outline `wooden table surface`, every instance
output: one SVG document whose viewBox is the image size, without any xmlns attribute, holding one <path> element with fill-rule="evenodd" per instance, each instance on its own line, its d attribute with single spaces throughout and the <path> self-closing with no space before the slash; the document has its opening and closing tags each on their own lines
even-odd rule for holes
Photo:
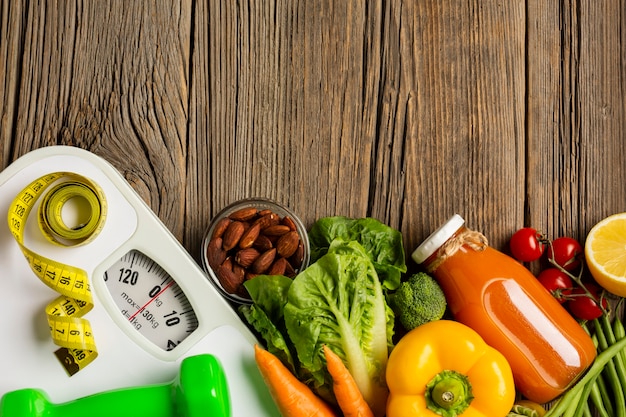
<svg viewBox="0 0 626 417">
<path fill-rule="evenodd" d="M 626 210 L 626 4 L 625 0 L 503 1 L 400 0 L 246 1 L 2 1 L 0 8 L 0 169 L 34 148 L 62 144 L 88 149 L 114 165 L 197 260 L 203 234 L 212 216 L 226 204 L 244 197 L 261 196 L 282 202 L 298 213 L 307 227 L 322 216 L 374 217 L 402 231 L 407 256 L 430 232 L 455 212 L 466 218 L 468 226 L 486 233 L 492 246 L 505 250 L 509 236 L 519 227 L 531 225 L 552 237 L 568 235 L 583 241 L 590 228 L 605 216 Z"/>
</svg>

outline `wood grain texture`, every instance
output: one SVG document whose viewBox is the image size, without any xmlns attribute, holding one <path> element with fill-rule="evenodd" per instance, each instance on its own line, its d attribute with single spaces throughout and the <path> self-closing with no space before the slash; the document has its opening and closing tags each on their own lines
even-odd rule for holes
<svg viewBox="0 0 626 417">
<path fill-rule="evenodd" d="M 626 206 L 624 187 L 619 185 L 624 183 L 624 113 L 625 109 L 624 88 L 625 73 L 624 62 L 624 35 L 621 29 L 624 23 L 624 3 L 618 2 L 571 1 L 547 8 L 543 2 L 529 2 L 527 71 L 528 75 L 527 116 L 528 135 L 526 155 L 528 164 L 526 175 L 527 222 L 536 225 L 552 236 L 567 234 L 582 240 L 594 224 L 610 214 L 623 211 Z"/>
<path fill-rule="evenodd" d="M 4 85 L 8 85 L 3 114 L 3 153 L 8 162 L 32 149 L 48 145 L 65 144 L 88 149 L 112 162 L 177 236 L 183 235 L 185 211 L 187 144 L 188 78 L 191 10 L 189 4 L 154 2 L 97 2 L 74 3 L 32 2 L 20 9 L 19 2 L 5 2 L 2 9 L 9 17 L 21 13 L 23 17 L 9 20 L 23 23 L 19 41 L 10 41 L 20 46 L 11 48 L 6 54 L 8 67 Z"/>
<path fill-rule="evenodd" d="M 547 3 L 536 0 L 487 1 L 439 0 L 194 1 L 0 1 L 0 169 L 33 148 L 61 144 L 83 147 L 105 158 L 115 166 L 197 260 L 203 233 L 213 215 L 227 204 L 244 197 L 259 196 L 277 200 L 298 212 L 307 226 L 322 216 L 375 217 L 403 232 L 407 256 L 435 228 L 456 211 L 463 215 L 470 227 L 485 232 L 494 247 L 504 250 L 511 233 L 521 226 L 532 225 L 552 237 L 566 234 L 582 240 L 592 226 L 608 214 L 626 211 L 626 90 L 626 1 L 577 0 Z"/>
<path fill-rule="evenodd" d="M 320 216 L 373 216 L 403 231 L 407 254 L 454 211 L 466 217 L 469 226 L 484 231 L 494 246 L 505 250 L 509 235 L 521 225 L 534 225 L 550 235 L 570 234 L 582 239 L 596 220 L 626 208 L 623 134 L 625 113 L 624 2 L 571 1 L 547 5 L 537 1 L 344 1 L 194 2 L 155 2 L 2 2 L 0 21 L 1 92 L 0 147 L 2 167 L 28 151 L 45 145 L 66 144 L 86 148 L 112 162 L 196 258 L 201 239 L 211 217 L 226 204 L 243 197 L 264 196 L 284 203 L 300 214 L 307 226 Z"/>
<path fill-rule="evenodd" d="M 413 66 L 405 70 L 408 95 L 399 108 L 407 108 L 406 115 L 412 136 L 406 138 L 404 152 L 407 183 L 403 214 L 403 231 L 409 238 L 409 246 L 414 247 L 431 231 L 456 211 L 463 216 L 470 227 L 484 231 L 495 247 L 501 247 L 505 243 L 507 225 L 522 224 L 523 218 L 524 118 L 524 6 L 522 2 L 505 2 L 482 7 L 474 3 L 440 2 L 417 2 L 416 10 L 408 11 L 400 21 L 408 26 L 400 29 L 399 45 L 407 50 L 400 50 L 397 58 L 391 60 Z"/>
</svg>

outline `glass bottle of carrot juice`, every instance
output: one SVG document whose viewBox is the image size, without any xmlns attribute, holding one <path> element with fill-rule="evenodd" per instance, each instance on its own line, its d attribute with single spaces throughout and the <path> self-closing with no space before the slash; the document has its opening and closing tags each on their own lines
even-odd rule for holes
<svg viewBox="0 0 626 417">
<path fill-rule="evenodd" d="M 466 228 L 462 217 L 456 214 L 427 238 L 412 254 L 414 261 L 422 265 L 436 278 L 443 290 L 454 318 L 477 331 L 487 343 L 501 352 L 507 359 L 512 369 L 516 387 L 521 394 L 533 401 L 540 403 L 548 402 L 560 395 L 578 379 L 590 365 L 596 356 L 596 350 L 591 339 L 579 324 L 539 282 L 526 267 L 507 255 L 488 246 L 487 239 L 480 233 Z"/>
</svg>

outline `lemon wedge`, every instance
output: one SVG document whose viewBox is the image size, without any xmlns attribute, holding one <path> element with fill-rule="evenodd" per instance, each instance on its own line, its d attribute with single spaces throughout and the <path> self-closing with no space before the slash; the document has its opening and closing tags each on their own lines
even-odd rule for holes
<svg viewBox="0 0 626 417">
<path fill-rule="evenodd" d="M 602 220 L 593 227 L 590 231 L 585 242 L 585 258 L 590 272 L 599 285 L 614 294 L 622 297 L 626 297 L 626 213 L 618 213 L 610 216 Z"/>
</svg>

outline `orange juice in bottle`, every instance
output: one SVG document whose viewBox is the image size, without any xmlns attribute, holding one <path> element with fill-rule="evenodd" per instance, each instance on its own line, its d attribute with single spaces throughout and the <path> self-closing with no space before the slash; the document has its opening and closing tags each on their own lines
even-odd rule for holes
<svg viewBox="0 0 626 417">
<path fill-rule="evenodd" d="M 455 319 L 471 327 L 481 335 L 487 343 L 501 352 L 507 359 L 512 369 L 516 387 L 526 398 L 539 403 L 545 403 L 557 397 L 573 384 L 592 363 L 596 355 L 596 350 L 591 339 L 579 324 L 541 284 L 527 268 L 509 256 L 488 246 L 487 239 L 480 233 L 466 228 L 462 217 L 456 214 L 427 238 L 412 254 L 414 261 L 424 266 L 437 280 L 445 293 L 450 310 Z"/>
</svg>

